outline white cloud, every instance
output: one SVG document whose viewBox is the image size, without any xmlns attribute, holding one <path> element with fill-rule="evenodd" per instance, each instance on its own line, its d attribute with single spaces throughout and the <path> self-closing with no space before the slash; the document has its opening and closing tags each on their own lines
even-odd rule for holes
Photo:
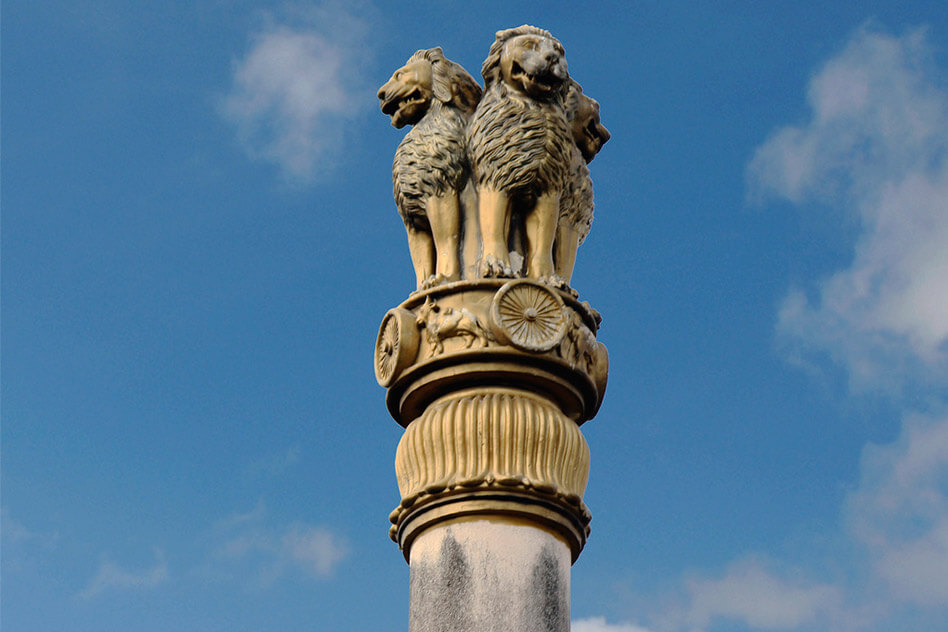
<svg viewBox="0 0 948 632">
<path fill-rule="evenodd" d="M 28 527 L 12 517 L 8 506 L 1 506 L 0 511 L 0 550 L 2 554 L 3 576 L 9 581 L 11 576 L 24 570 L 32 568 L 51 559 L 51 554 L 56 551 L 59 540 L 59 534 L 55 531 L 47 532 L 37 531 Z"/>
<path fill-rule="evenodd" d="M 824 351 L 849 370 L 854 386 L 883 385 L 890 380 L 941 379 L 948 364 L 948 94 L 939 88 L 925 31 L 919 29 L 899 38 L 863 29 L 811 79 L 808 94 L 811 116 L 805 125 L 780 129 L 758 149 L 748 168 L 748 184 L 753 197 L 774 195 L 796 203 L 812 200 L 842 207 L 855 217 L 859 228 L 852 264 L 819 283 L 816 301 L 809 299 L 804 289 L 793 289 L 780 308 L 778 331 L 800 358 L 814 351 Z"/>
<path fill-rule="evenodd" d="M 888 592 L 899 601 L 930 606 L 948 606 L 948 417 L 932 418 L 916 415 L 905 420 L 901 436 L 894 444 L 883 446 L 870 445 L 864 449 L 861 466 L 862 478 L 859 488 L 849 498 L 848 513 L 851 528 L 857 539 L 867 547 L 872 557 L 875 575 L 887 584 Z"/>
<path fill-rule="evenodd" d="M 110 560 L 103 560 L 96 573 L 84 589 L 77 594 L 78 598 L 86 600 L 96 597 L 105 592 L 116 590 L 130 590 L 154 588 L 168 579 L 168 568 L 160 551 L 155 552 L 156 561 L 154 567 L 136 572 L 123 569 Z"/>
<path fill-rule="evenodd" d="M 571 622 L 571 632 L 650 632 L 648 629 L 637 625 L 628 623 L 612 624 L 608 623 L 604 617 L 592 617 Z"/>
<path fill-rule="evenodd" d="M 303 525 L 293 525 L 281 538 L 282 551 L 290 559 L 307 572 L 316 577 L 327 577 L 331 575 L 337 565 L 347 555 L 347 549 L 337 536 L 324 529 Z"/>
<path fill-rule="evenodd" d="M 231 575 L 252 578 L 258 587 L 268 587 L 294 569 L 318 580 L 331 577 L 340 563 L 348 554 L 348 547 L 343 538 L 323 527 L 297 522 L 281 528 L 268 525 L 266 521 L 266 510 L 261 502 L 252 512 L 227 518 L 218 525 L 218 535 L 220 542 L 215 551 L 216 563 L 220 572 L 229 569 Z"/>
<path fill-rule="evenodd" d="M 54 548 L 59 538 L 58 533 L 39 533 L 28 528 L 11 517 L 9 509 L 3 505 L 0 509 L 0 534 L 2 538 L 5 557 L 9 557 L 10 546 L 35 545 L 43 549 L 50 550 Z"/>
<path fill-rule="evenodd" d="M 660 619 L 659 629 L 706 630 L 719 620 L 739 622 L 755 629 L 768 630 L 792 630 L 804 626 L 809 629 L 837 617 L 842 603 L 841 591 L 836 586 L 795 577 L 781 577 L 760 560 L 751 558 L 733 563 L 720 578 L 692 577 L 685 581 L 686 605 L 667 611 Z"/>
<path fill-rule="evenodd" d="M 222 106 L 223 115 L 236 126 L 241 141 L 251 156 L 276 164 L 289 179 L 306 183 L 331 167 L 343 142 L 345 126 L 372 102 L 371 94 L 363 94 L 363 73 L 367 48 L 363 39 L 365 28 L 361 21 L 336 4 L 326 4 L 296 16 L 302 26 L 269 23 L 252 37 L 252 46 L 243 58 L 235 62 L 231 89 Z"/>
</svg>

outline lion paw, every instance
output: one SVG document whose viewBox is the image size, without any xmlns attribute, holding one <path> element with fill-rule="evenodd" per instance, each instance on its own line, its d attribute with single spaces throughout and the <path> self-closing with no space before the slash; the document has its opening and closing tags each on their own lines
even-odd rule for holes
<svg viewBox="0 0 948 632">
<path fill-rule="evenodd" d="M 505 262 L 498 258 L 492 255 L 486 255 L 480 263 L 480 276 L 486 278 L 510 278 L 514 276 L 513 271 L 509 263 Z"/>
<path fill-rule="evenodd" d="M 428 289 L 451 282 L 453 279 L 441 274 L 432 274 L 422 282 L 422 289 Z"/>
<path fill-rule="evenodd" d="M 554 288 L 568 292 L 574 297 L 578 297 L 578 293 L 570 287 L 568 282 L 562 277 L 554 273 L 549 275 L 540 277 L 538 280 L 539 282 Z"/>
</svg>

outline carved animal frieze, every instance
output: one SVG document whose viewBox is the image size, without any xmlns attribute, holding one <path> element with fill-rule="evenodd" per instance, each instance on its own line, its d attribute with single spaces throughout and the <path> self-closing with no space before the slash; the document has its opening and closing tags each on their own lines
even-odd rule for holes
<svg viewBox="0 0 948 632">
<path fill-rule="evenodd" d="M 584 323 L 581 317 L 574 313 L 571 313 L 569 325 L 558 349 L 561 357 L 569 363 L 571 367 L 576 368 L 590 374 L 594 372 L 598 353 L 598 343 L 594 334 Z"/>
<path fill-rule="evenodd" d="M 478 317 L 469 310 L 463 307 L 443 306 L 429 296 L 417 312 L 416 319 L 417 326 L 424 331 L 425 338 L 429 345 L 428 356 L 432 357 L 444 353 L 444 340 L 460 337 L 464 340 L 464 349 L 470 349 L 476 342 L 479 347 L 486 347 L 493 338 L 490 332 L 482 326 Z"/>
</svg>

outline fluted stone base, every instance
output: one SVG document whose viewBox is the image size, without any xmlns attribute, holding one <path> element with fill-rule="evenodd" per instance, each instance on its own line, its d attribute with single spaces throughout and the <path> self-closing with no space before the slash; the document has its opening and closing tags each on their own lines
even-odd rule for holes
<svg viewBox="0 0 948 632">
<path fill-rule="evenodd" d="M 424 530 L 411 547 L 410 615 L 409 632 L 569 632 L 569 606 L 571 553 L 566 541 L 553 533 L 517 518 L 456 518 Z"/>
<path fill-rule="evenodd" d="M 589 450 L 578 426 L 547 400 L 530 392 L 494 387 L 484 387 L 453 393 L 438 400 L 426 409 L 424 414 L 409 425 L 399 444 L 396 456 L 396 470 L 402 502 L 392 513 L 392 538 L 397 541 L 408 558 L 415 539 L 426 529 L 453 517 L 480 515 L 505 516 L 533 521 L 536 525 L 556 532 L 566 540 L 575 561 L 585 544 L 590 516 L 582 500 L 589 469 Z"/>
</svg>

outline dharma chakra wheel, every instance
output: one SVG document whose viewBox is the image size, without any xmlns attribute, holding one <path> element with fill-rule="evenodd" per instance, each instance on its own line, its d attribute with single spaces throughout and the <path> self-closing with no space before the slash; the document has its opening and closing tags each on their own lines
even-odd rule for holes
<svg viewBox="0 0 948 632">
<path fill-rule="evenodd" d="M 419 339 L 419 334 L 415 316 L 411 311 L 400 308 L 393 308 L 387 312 L 381 324 L 375 348 L 375 372 L 378 383 L 384 387 L 388 387 L 401 372 L 413 363 L 418 351 Z"/>
<path fill-rule="evenodd" d="M 547 287 L 527 280 L 516 280 L 507 283 L 498 291 L 492 302 L 490 311 L 494 334 L 498 339 L 524 351 L 541 352 L 549 351 L 561 343 L 567 331 L 568 320 L 562 299 Z"/>
</svg>

